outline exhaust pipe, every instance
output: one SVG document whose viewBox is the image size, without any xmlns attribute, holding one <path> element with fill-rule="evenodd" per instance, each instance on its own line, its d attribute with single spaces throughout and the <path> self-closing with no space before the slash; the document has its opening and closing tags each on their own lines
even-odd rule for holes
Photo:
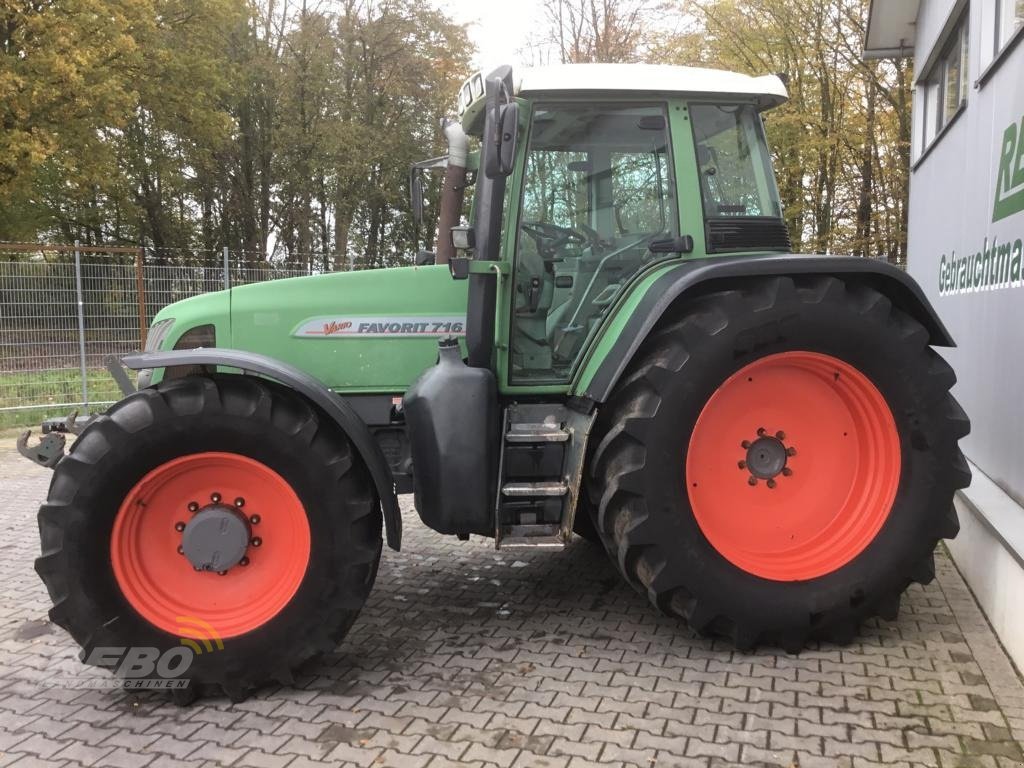
<svg viewBox="0 0 1024 768">
<path fill-rule="evenodd" d="M 444 118 L 442 122 L 442 129 L 448 145 L 448 160 L 440 196 L 440 207 L 438 227 L 438 238 L 435 264 L 448 264 L 454 254 L 450 233 L 452 227 L 459 225 L 465 190 L 468 149 L 468 138 L 462 129 L 460 122 Z"/>
</svg>

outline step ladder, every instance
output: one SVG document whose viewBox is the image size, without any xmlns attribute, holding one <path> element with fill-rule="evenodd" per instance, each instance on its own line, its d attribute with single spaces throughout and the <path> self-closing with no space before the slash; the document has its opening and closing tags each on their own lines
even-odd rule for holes
<svg viewBox="0 0 1024 768">
<path fill-rule="evenodd" d="M 512 404 L 505 409 L 501 458 L 499 468 L 499 487 L 496 502 L 496 547 L 563 547 L 571 539 L 573 520 L 579 493 L 586 442 L 594 416 L 557 404 Z"/>
</svg>

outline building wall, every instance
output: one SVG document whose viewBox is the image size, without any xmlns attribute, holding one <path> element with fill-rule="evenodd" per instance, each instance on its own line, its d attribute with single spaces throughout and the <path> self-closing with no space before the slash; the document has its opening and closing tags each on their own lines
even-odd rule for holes
<svg viewBox="0 0 1024 768">
<path fill-rule="evenodd" d="M 991 0 L 975 0 L 969 4 L 969 74 L 966 107 L 921 156 L 918 143 L 924 111 L 915 97 L 915 165 L 911 179 L 909 219 L 909 270 L 925 290 L 960 346 L 944 353 L 958 373 L 955 393 L 972 420 L 972 434 L 960 443 L 969 459 L 1019 504 L 1024 504 L 1024 286 L 1021 279 L 1024 268 L 1024 209 L 993 221 L 997 178 L 1010 134 L 1024 134 L 1024 43 L 1018 44 L 989 74 L 984 84 L 977 81 L 991 60 L 994 32 Z M 918 17 L 915 57 L 918 77 L 926 70 L 952 12 L 966 5 L 955 0 L 924 0 Z M 1019 181 L 1024 182 L 1024 135 L 1018 136 L 1020 154 L 1014 154 L 1009 173 L 1019 164 Z"/>
</svg>

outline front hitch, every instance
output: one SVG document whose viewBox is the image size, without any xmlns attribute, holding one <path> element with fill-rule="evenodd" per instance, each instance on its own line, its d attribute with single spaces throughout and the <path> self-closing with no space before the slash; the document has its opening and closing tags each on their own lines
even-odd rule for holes
<svg viewBox="0 0 1024 768">
<path fill-rule="evenodd" d="M 31 461 L 45 468 L 53 469 L 64 455 L 64 448 L 66 441 L 65 436 L 59 432 L 54 431 L 44 434 L 40 440 L 35 446 L 29 447 L 28 442 L 32 430 L 27 430 L 17 438 L 16 445 L 20 454 Z"/>
</svg>

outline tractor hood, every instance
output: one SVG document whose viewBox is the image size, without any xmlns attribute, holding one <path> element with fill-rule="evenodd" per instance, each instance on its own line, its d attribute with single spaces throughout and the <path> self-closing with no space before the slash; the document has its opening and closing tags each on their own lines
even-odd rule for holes
<svg viewBox="0 0 1024 768">
<path fill-rule="evenodd" d="M 160 312 L 156 321 L 174 318 L 173 328 L 156 348 L 169 349 L 191 328 L 207 323 L 215 325 L 217 346 L 257 352 L 301 368 L 334 389 L 347 392 L 401 393 L 428 367 L 436 362 L 438 337 L 464 335 L 466 307 L 466 281 L 453 281 L 446 266 L 424 266 L 370 270 L 285 279 L 236 287 L 228 291 L 206 294 L 171 305 Z"/>
</svg>

